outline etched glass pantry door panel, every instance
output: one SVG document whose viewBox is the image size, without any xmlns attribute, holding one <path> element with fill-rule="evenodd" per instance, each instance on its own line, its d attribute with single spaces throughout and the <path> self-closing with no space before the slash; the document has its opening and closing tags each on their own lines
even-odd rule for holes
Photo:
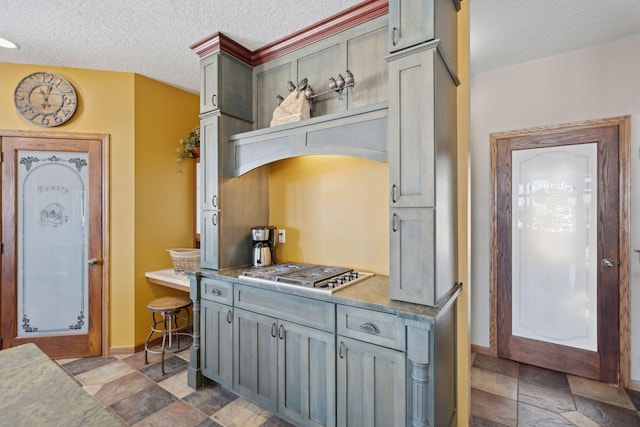
<svg viewBox="0 0 640 427">
<path fill-rule="evenodd" d="M 512 335 L 593 351 L 598 351 L 597 320 L 597 143 L 590 143 L 513 151 L 512 200 Z"/>
<path fill-rule="evenodd" d="M 89 194 L 88 175 L 88 153 L 19 150 L 18 154 L 17 177 L 17 285 L 18 333 L 19 337 L 77 333 L 88 333 L 88 243 L 90 219 L 87 215 Z"/>
</svg>

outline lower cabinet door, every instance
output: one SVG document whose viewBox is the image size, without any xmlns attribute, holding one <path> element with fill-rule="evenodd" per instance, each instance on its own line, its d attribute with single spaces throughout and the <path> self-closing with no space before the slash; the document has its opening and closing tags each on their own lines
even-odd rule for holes
<svg viewBox="0 0 640 427">
<path fill-rule="evenodd" d="M 406 425 L 406 380 L 405 353 L 339 336 L 338 336 L 337 379 L 337 425 L 355 427 L 377 427 L 400 426 Z"/>
<path fill-rule="evenodd" d="M 204 268 L 208 268 L 217 270 L 219 267 L 219 226 L 220 216 L 218 211 L 201 211 L 201 227 L 200 232 L 201 254 L 201 266 Z"/>
<path fill-rule="evenodd" d="M 335 426 L 335 388 L 336 384 L 335 363 L 335 338 L 333 334 L 288 322 L 280 321 L 278 329 L 278 339 L 279 413 L 298 425 L 309 426 Z"/>
<path fill-rule="evenodd" d="M 396 208 L 390 210 L 391 215 L 390 246 L 390 282 L 389 294 L 391 299 L 432 306 L 436 305 L 436 294 L 435 290 L 436 272 L 434 261 L 435 257 L 435 210 L 428 208 Z"/>
<path fill-rule="evenodd" d="M 277 360 L 278 350 L 278 326 L 277 319 L 240 309 L 234 308 L 234 349 L 235 353 L 234 376 L 234 390 L 263 407 L 273 412 L 277 412 L 278 400 L 278 364 Z"/>
<path fill-rule="evenodd" d="M 204 357 L 201 363 L 201 368 L 203 375 L 225 386 L 231 387 L 233 383 L 233 308 L 229 306 L 206 300 L 201 300 L 201 314 L 200 318 L 201 328 L 201 346 Z"/>
</svg>

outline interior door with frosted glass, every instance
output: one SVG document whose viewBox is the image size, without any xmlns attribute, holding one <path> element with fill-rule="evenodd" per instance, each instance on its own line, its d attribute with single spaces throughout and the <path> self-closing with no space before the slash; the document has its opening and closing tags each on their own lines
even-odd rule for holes
<svg viewBox="0 0 640 427">
<path fill-rule="evenodd" d="M 592 128 L 529 134 L 495 140 L 497 153 L 496 188 L 497 252 L 497 340 L 499 356 L 555 370 L 616 383 L 618 378 L 619 330 L 618 310 L 619 292 L 619 213 L 618 126 Z"/>
<path fill-rule="evenodd" d="M 5 254 L 2 272 L 2 325 L 3 347 L 9 347 L 27 342 L 36 342 L 50 357 L 71 357 L 101 354 L 102 299 L 101 294 L 101 225 L 102 221 L 101 200 L 101 141 L 94 141 L 45 138 L 2 138 L 2 148 L 5 158 L 2 183 L 3 202 L 2 225 Z"/>
</svg>

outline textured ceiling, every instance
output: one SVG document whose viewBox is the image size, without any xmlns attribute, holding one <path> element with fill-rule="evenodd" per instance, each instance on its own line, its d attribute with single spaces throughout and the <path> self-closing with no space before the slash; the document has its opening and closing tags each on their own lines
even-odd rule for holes
<svg viewBox="0 0 640 427">
<path fill-rule="evenodd" d="M 220 30 L 252 51 L 354 5 L 361 0 L 276 0 L 60 0 L 0 0 L 0 36 L 12 40 L 21 47 L 17 50 L 0 49 L 0 62 L 19 63 L 133 72 L 194 92 L 199 90 L 198 56 L 188 47 Z M 469 2 L 471 22 L 471 66 L 474 73 L 523 62 L 640 33 L 640 0 L 463 0 Z"/>
<path fill-rule="evenodd" d="M 640 33 L 640 0 L 469 0 L 470 10 L 470 34 L 471 72 L 476 73 L 495 69 L 608 42 Z"/>
</svg>

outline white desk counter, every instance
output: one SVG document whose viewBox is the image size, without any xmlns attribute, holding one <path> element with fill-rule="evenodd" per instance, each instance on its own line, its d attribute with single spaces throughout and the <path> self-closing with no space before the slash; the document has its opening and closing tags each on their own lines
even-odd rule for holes
<svg viewBox="0 0 640 427">
<path fill-rule="evenodd" d="M 189 276 L 182 274 L 177 274 L 172 267 L 171 269 L 169 269 L 146 272 L 145 276 L 149 282 L 160 285 L 188 292 L 190 291 L 190 283 Z"/>
</svg>

